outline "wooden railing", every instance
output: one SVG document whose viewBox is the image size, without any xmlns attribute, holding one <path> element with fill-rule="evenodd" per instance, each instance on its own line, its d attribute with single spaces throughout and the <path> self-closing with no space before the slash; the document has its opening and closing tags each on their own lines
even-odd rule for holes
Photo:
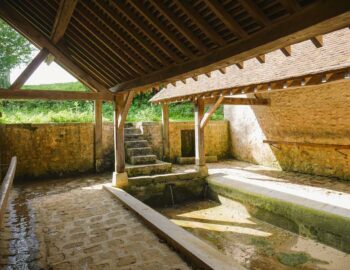
<svg viewBox="0 0 350 270">
<path fill-rule="evenodd" d="M 0 195 L 0 224 L 2 223 L 4 214 L 5 214 L 8 200 L 12 186 L 13 181 L 15 173 L 17 163 L 17 159 L 16 157 L 12 157 L 10 165 L 3 181 L 1 186 Z"/>
</svg>

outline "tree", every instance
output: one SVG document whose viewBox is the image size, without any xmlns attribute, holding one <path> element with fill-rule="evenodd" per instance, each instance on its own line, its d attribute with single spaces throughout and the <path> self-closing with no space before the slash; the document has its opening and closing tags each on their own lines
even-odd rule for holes
<svg viewBox="0 0 350 270">
<path fill-rule="evenodd" d="M 10 73 L 12 69 L 21 64 L 28 63 L 31 59 L 31 55 L 34 48 L 25 38 L 13 29 L 6 23 L 0 19 L 0 88 L 6 88 L 10 86 Z"/>
</svg>

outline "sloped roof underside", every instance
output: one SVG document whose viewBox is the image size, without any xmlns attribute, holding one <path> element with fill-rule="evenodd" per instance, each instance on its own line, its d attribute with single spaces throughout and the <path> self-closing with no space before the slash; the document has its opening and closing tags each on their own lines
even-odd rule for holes
<svg viewBox="0 0 350 270">
<path fill-rule="evenodd" d="M 105 88 L 114 91 L 125 91 L 133 89 L 143 90 L 147 88 L 205 73 L 276 49 L 311 37 L 324 32 L 336 30 L 349 24 L 349 1 L 285 0 L 224 0 L 220 1 L 206 0 L 173 1 L 165 0 L 122 1 L 104 0 L 99 1 L 79 0 L 64 36 L 58 44 L 49 43 L 61 0 L 0 0 L 0 16 L 40 48 L 47 47 L 59 63 L 72 73 L 71 65 L 77 65 L 83 72 L 80 77 L 91 78 Z"/>
</svg>

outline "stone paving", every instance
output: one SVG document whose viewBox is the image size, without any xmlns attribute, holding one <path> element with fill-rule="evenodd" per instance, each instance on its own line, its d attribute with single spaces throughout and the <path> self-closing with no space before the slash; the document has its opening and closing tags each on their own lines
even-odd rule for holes
<svg viewBox="0 0 350 270">
<path fill-rule="evenodd" d="M 12 250 L 7 247 L 9 239 L 20 237 L 17 241 L 22 242 L 23 246 L 28 246 L 25 242 L 35 240 L 37 248 L 27 252 L 23 263 L 19 265 L 17 259 L 22 257 L 14 250 L 12 255 L 7 252 L 2 254 L 0 268 L 5 269 L 127 269 L 189 269 L 186 263 L 139 220 L 133 213 L 129 211 L 116 199 L 106 191 L 102 189 L 102 185 L 97 183 L 103 183 L 107 181 L 106 177 L 81 178 L 77 181 L 62 181 L 61 185 L 53 181 L 51 186 L 59 186 L 57 194 L 48 191 L 44 194 L 39 193 L 39 197 L 29 199 L 29 207 L 34 214 L 32 226 L 36 236 L 31 239 L 12 234 L 9 230 L 14 225 L 10 223 L 6 224 L 1 232 L 7 230 L 6 237 L 1 236 L 0 242 L 1 250 Z M 23 193 L 34 193 L 40 189 L 40 184 L 23 189 Z M 74 189 L 67 191 L 67 186 Z M 13 196 L 16 196 L 16 189 Z"/>
</svg>

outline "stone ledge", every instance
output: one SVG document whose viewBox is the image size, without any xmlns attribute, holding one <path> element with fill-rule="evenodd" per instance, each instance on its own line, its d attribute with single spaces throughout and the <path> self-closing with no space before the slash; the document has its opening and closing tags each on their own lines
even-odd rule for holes
<svg viewBox="0 0 350 270">
<path fill-rule="evenodd" d="M 167 241 L 167 243 L 173 247 L 181 254 L 191 262 L 191 264 L 201 269 L 218 269 L 223 270 L 228 269 L 232 270 L 237 269 L 245 269 L 237 263 L 185 230 L 171 222 L 171 221 L 151 208 L 122 190 L 105 185 L 104 188 L 115 196 L 130 209 L 134 211 L 137 215 L 145 221 L 146 225 L 150 227 L 155 233 Z"/>
<path fill-rule="evenodd" d="M 177 159 L 177 163 L 182 165 L 189 164 L 195 164 L 195 157 L 178 157 Z M 214 163 L 218 161 L 218 160 L 217 156 L 206 156 L 205 159 L 206 162 L 209 163 Z"/>
</svg>

